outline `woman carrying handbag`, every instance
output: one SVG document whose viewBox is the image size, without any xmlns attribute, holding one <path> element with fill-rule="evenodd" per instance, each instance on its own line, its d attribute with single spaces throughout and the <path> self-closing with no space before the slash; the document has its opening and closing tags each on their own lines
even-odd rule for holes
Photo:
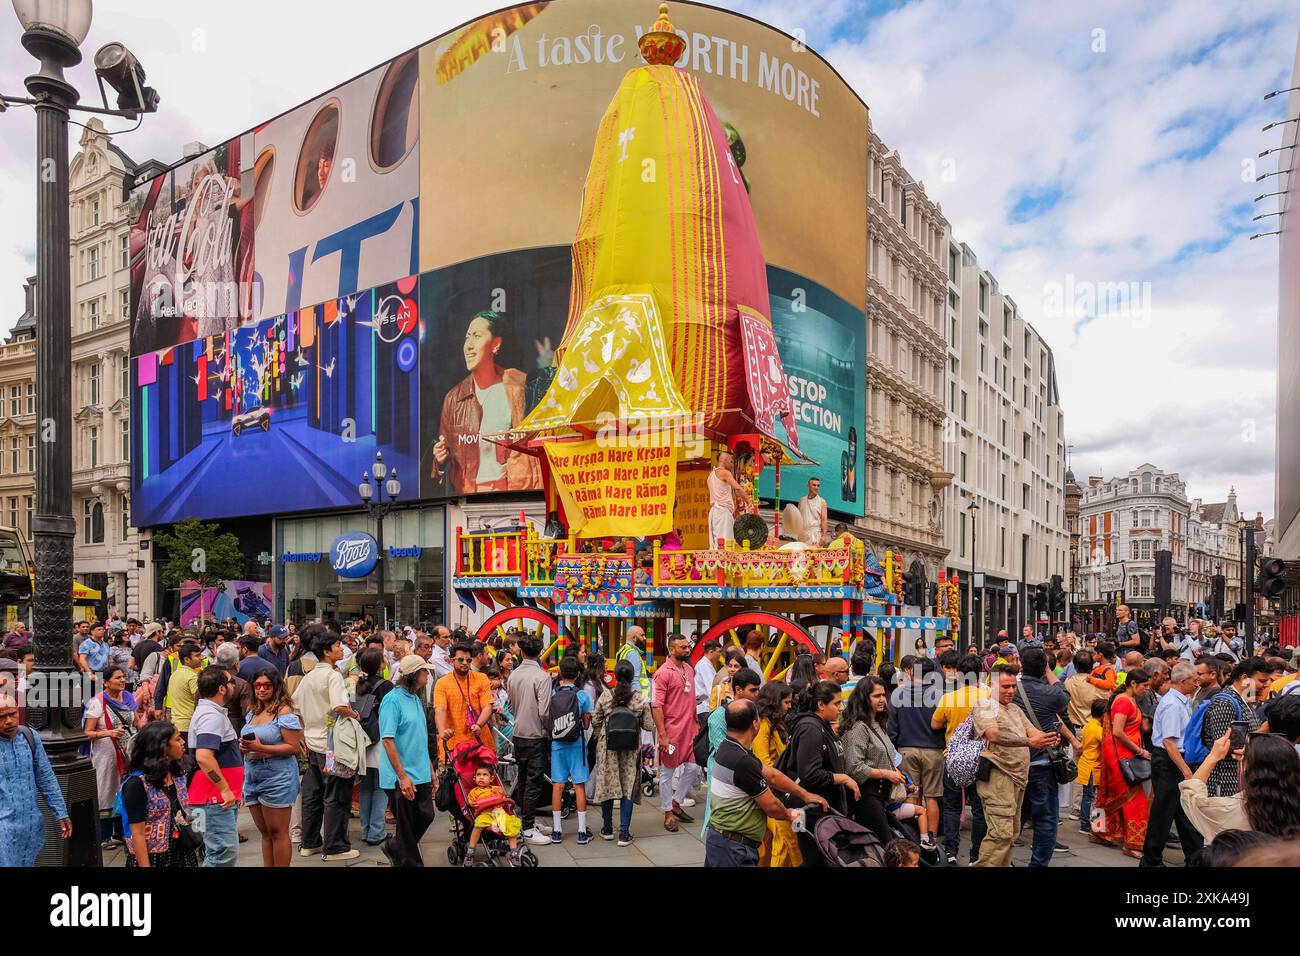
<svg viewBox="0 0 1300 956">
<path fill-rule="evenodd" d="M 1142 747 L 1142 727 L 1138 699 L 1146 694 L 1149 688 L 1150 675 L 1142 668 L 1127 670 L 1123 688 L 1113 697 L 1105 724 L 1101 752 L 1102 764 L 1096 806 L 1105 812 L 1105 836 L 1091 832 L 1090 841 L 1104 845 L 1121 846 L 1125 855 L 1137 859 L 1141 858 L 1146 836 L 1149 808 L 1144 784 L 1150 779 L 1150 753 Z"/>
</svg>

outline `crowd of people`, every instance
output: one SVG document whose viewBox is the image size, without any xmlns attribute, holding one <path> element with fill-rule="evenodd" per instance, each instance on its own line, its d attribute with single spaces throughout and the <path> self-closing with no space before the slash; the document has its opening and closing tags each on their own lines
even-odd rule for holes
<svg viewBox="0 0 1300 956">
<path fill-rule="evenodd" d="M 853 830 L 880 866 L 958 865 L 966 823 L 970 866 L 1009 866 L 1014 846 L 1029 843 L 1029 866 L 1046 866 L 1066 848 L 1058 832 L 1064 824 L 1149 866 L 1162 866 L 1171 841 L 1190 865 L 1222 865 L 1300 838 L 1300 686 L 1291 649 L 1269 647 L 1249 658 L 1225 627 L 1211 641 L 1200 621 L 1144 634 L 1123 608 L 1113 635 L 1035 634 L 961 650 L 943 633 L 893 663 L 866 637 L 844 653 L 800 653 L 775 674 L 765 636 L 755 628 L 729 646 L 668 634 L 656 668 L 643 628 L 630 626 L 612 662 L 576 642 L 553 671 L 542 667 L 540 636 L 513 632 L 484 643 L 445 625 L 385 632 L 360 621 L 346 627 L 225 621 L 198 628 L 123 619 L 75 628 L 75 661 L 94 689 L 84 702 L 85 753 L 94 768 L 103 846 L 124 848 L 127 867 L 232 866 L 239 855 L 238 813 L 245 808 L 257 830 L 264 866 L 287 867 L 296 855 L 340 863 L 357 858 L 349 823 L 394 866 L 424 866 L 419 844 L 440 809 L 464 820 L 464 838 L 452 846 L 455 862 L 474 867 L 499 856 L 510 866 L 536 865 L 530 847 L 562 843 L 571 812 L 578 847 L 598 838 L 630 846 L 634 806 L 655 791 L 667 833 L 699 821 L 706 866 L 828 866 L 819 820 Z M 19 719 L 24 681 L 35 663 L 29 633 L 6 634 L 0 665 L 0 864 L 30 865 L 44 840 L 38 792 L 67 837 L 72 824 L 40 739 Z"/>
</svg>

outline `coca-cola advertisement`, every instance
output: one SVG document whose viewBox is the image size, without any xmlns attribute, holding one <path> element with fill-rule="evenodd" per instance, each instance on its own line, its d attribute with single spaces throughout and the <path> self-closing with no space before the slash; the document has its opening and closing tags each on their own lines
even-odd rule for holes
<svg viewBox="0 0 1300 956">
<path fill-rule="evenodd" d="M 252 140 L 248 133 L 199 156 L 138 188 L 132 198 L 135 215 L 131 233 L 132 353 L 139 354 L 226 332 L 254 318 L 253 198 L 252 169 L 241 139 Z"/>
</svg>

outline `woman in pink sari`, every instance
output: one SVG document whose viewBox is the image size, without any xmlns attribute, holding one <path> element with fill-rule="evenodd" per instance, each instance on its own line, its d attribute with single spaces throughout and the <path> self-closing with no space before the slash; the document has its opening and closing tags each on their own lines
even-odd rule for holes
<svg viewBox="0 0 1300 956">
<path fill-rule="evenodd" d="M 1122 688 L 1112 700 L 1106 721 L 1101 751 L 1101 771 L 1096 806 L 1105 812 L 1105 837 L 1091 833 L 1090 840 L 1104 845 L 1122 846 L 1124 855 L 1139 859 L 1142 855 L 1149 815 L 1148 799 L 1142 782 L 1130 785 L 1125 779 L 1120 766 L 1120 760 L 1132 757 L 1150 758 L 1150 753 L 1142 747 L 1142 717 L 1136 700 L 1148 691 L 1150 676 L 1143 668 L 1129 670 Z"/>
</svg>

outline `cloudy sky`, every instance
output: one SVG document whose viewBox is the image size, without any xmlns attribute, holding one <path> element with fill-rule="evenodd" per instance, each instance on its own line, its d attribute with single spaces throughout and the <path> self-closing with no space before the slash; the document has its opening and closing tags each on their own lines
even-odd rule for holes
<svg viewBox="0 0 1300 956">
<path fill-rule="evenodd" d="M 798 35 L 829 59 L 869 105 L 875 128 L 944 209 L 958 239 L 968 244 L 1054 349 L 1075 473 L 1114 476 L 1146 460 L 1183 474 L 1190 496 L 1219 501 L 1235 483 L 1243 510 L 1273 513 L 1277 245 L 1274 237 L 1250 241 L 1253 214 L 1275 208 L 1253 176 L 1275 170 L 1276 154 L 1254 163 L 1257 152 L 1282 143 L 1280 129 L 1262 135 L 1261 126 L 1284 117 L 1285 96 L 1263 102 L 1265 92 L 1288 86 L 1300 22 L 1296 0 L 1145 2 L 1099 0 L 1079 5 L 963 0 L 720 0 L 717 5 L 737 9 Z M 135 158 L 175 160 L 184 141 L 220 142 L 416 44 L 500 5 L 498 0 L 261 2 L 207 4 L 154 0 L 99 0 L 85 51 L 117 38 L 130 44 L 162 95 L 162 109 L 118 144 Z M 33 122 L 30 109 L 12 109 L 0 120 L 0 269 L 0 330 L 7 329 L 22 311 L 21 282 L 34 271 Z M 1134 293 L 1127 309 L 1074 314 L 1060 308 L 1052 290 L 1106 288 L 1117 282 Z M 29 62 L 19 47 L 17 22 L 0 9 L 0 50 L 0 91 L 19 93 Z M 88 98 L 94 90 L 93 71 L 85 63 L 70 74 Z"/>
</svg>

